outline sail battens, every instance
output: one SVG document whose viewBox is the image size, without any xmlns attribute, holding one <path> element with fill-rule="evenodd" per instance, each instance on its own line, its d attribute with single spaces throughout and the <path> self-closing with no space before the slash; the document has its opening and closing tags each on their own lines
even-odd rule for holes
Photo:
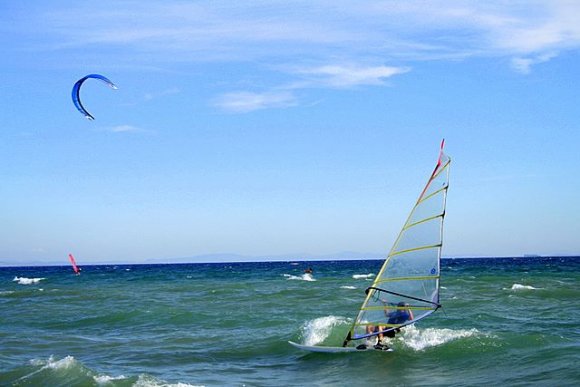
<svg viewBox="0 0 580 387">
<path fill-rule="evenodd" d="M 446 185 L 444 186 L 438 190 L 437 190 L 430 194 L 419 199 L 419 200 L 417 203 L 417 205 L 423 202 L 440 193 L 448 189 L 448 186 Z"/>
<path fill-rule="evenodd" d="M 378 321 L 377 322 L 373 322 L 359 323 L 355 324 L 356 326 L 363 327 L 382 326 L 380 327 L 396 328 L 400 327 L 405 324 L 391 324 Z"/>
<path fill-rule="evenodd" d="M 413 227 L 438 218 L 443 217 L 444 213 L 440 213 L 442 214 L 438 214 L 415 222 L 407 224 L 404 228 L 406 230 Z"/>
<path fill-rule="evenodd" d="M 440 243 L 438 244 L 437 244 L 422 246 L 414 248 L 397 251 L 392 253 L 389 258 L 394 257 L 394 256 L 403 254 L 416 251 L 440 247 L 443 245 Z"/>
<path fill-rule="evenodd" d="M 389 309 L 396 310 L 435 310 L 438 308 L 433 306 L 432 307 L 424 306 L 407 306 L 405 307 L 393 307 Z M 364 307 L 360 309 L 362 310 L 373 311 L 377 311 L 377 310 L 381 311 L 385 310 L 385 307 L 377 306 L 370 306 L 368 307 Z"/>
<path fill-rule="evenodd" d="M 441 277 L 438 275 L 433 275 L 429 276 L 420 276 L 412 277 L 414 276 L 406 277 L 387 277 L 379 281 L 376 281 L 375 284 L 378 284 L 386 282 L 397 281 L 410 281 L 415 280 L 413 281 L 429 280 L 434 279 L 438 279 Z"/>
<path fill-rule="evenodd" d="M 368 338 L 412 324 L 434 313 L 441 305 L 439 301 L 440 261 L 443 242 L 443 228 L 447 195 L 449 183 L 449 171 L 450 159 L 443 151 L 444 142 L 443 140 L 437 162 L 419 196 L 412 208 L 386 259 L 374 280 L 373 285 L 366 290 L 367 294 L 362 304 L 343 345 L 348 345 L 354 341 Z"/>
</svg>

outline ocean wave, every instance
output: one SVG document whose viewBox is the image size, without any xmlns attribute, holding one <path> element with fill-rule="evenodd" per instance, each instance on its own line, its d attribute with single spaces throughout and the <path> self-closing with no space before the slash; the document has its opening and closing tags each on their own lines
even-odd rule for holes
<svg viewBox="0 0 580 387">
<path fill-rule="evenodd" d="M 79 368 L 80 364 L 71 356 L 67 356 L 59 360 L 55 360 L 54 356 L 50 356 L 47 360 L 37 359 L 30 360 L 30 364 L 40 368 L 32 372 L 28 373 L 14 381 L 12 384 L 20 384 L 22 381 L 33 385 L 38 381 L 47 379 L 44 371 L 68 371 L 76 367 Z"/>
<path fill-rule="evenodd" d="M 17 284 L 26 285 L 35 284 L 41 282 L 39 281 L 43 280 L 47 278 L 32 278 L 20 277 L 16 277 L 12 280 L 19 283 Z"/>
<path fill-rule="evenodd" d="M 512 290 L 516 291 L 523 290 L 537 290 L 542 288 L 537 288 L 529 285 L 525 285 L 519 284 L 515 283 L 517 284 L 513 284 L 511 288 L 503 288 L 503 290 Z"/>
<path fill-rule="evenodd" d="M 284 277 L 286 277 L 288 281 L 289 280 L 296 280 L 311 281 L 316 281 L 316 279 L 309 273 L 305 273 L 300 276 L 297 276 L 288 274 L 284 274 Z"/>
<path fill-rule="evenodd" d="M 344 286 L 340 286 L 341 289 L 352 289 L 350 290 L 358 289 L 354 286 L 351 286 L 345 285 Z"/>
<path fill-rule="evenodd" d="M 329 337 L 335 327 L 339 325 L 348 324 L 350 320 L 343 317 L 339 317 L 331 315 L 314 319 L 314 320 L 309 321 L 303 326 L 302 330 L 303 344 L 311 346 L 321 343 Z"/>
<path fill-rule="evenodd" d="M 126 386 L 128 385 L 140 387 L 201 387 L 201 385 L 194 385 L 182 382 L 170 383 L 148 374 L 142 374 L 138 376 L 127 377 L 123 375 L 117 376 L 112 376 L 96 372 L 88 368 L 72 356 L 66 356 L 61 359 L 56 359 L 53 355 L 46 359 L 34 359 L 29 362 L 32 367 L 38 367 L 34 371 L 25 373 L 27 374 L 11 381 L 9 384 L 14 385 L 87 385 L 112 386 L 119 385 Z"/>
<path fill-rule="evenodd" d="M 476 336 L 481 333 L 477 329 L 461 330 L 429 328 L 424 329 L 420 329 L 412 325 L 403 329 L 401 333 L 401 340 L 404 346 L 408 347 L 416 351 L 422 351 L 428 348 L 442 345 L 455 340 Z"/>
<path fill-rule="evenodd" d="M 112 384 L 115 380 L 116 381 L 127 379 L 125 376 L 121 375 L 116 377 L 105 375 L 100 375 L 98 376 L 94 376 L 93 378 L 97 384 L 102 385 Z"/>
<path fill-rule="evenodd" d="M 355 274 L 351 277 L 354 279 L 369 279 L 374 277 L 376 275 L 374 274 L 371 273 L 367 274 Z"/>
</svg>

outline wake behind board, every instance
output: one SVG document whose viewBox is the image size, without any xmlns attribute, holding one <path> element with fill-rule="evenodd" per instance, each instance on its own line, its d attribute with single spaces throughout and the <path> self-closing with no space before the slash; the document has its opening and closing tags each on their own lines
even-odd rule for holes
<svg viewBox="0 0 580 387">
<path fill-rule="evenodd" d="M 364 349 L 358 349 L 354 347 L 336 347 L 316 346 L 312 346 L 300 344 L 290 341 L 288 343 L 297 348 L 303 350 L 312 352 L 325 353 L 336 353 L 359 352 L 368 352 L 372 351 L 379 352 L 393 352 L 392 348 L 385 349 L 383 350 L 375 349 L 371 346 Z"/>
</svg>

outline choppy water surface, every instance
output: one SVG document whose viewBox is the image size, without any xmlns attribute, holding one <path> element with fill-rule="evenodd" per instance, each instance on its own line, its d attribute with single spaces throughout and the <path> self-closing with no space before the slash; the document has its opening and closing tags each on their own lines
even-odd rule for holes
<svg viewBox="0 0 580 387">
<path fill-rule="evenodd" d="M 108 386 L 219 385 L 271 386 L 276 385 L 476 385 L 490 384 L 563 386 L 580 384 L 580 302 L 580 258 L 495 259 L 449 259 L 442 262 L 442 296 L 443 310 L 411 327 L 391 343 L 396 351 L 388 353 L 314 354 L 302 352 L 288 345 L 287 339 L 309 344 L 340 345 L 369 285 L 383 261 L 285 262 L 216 264 L 85 266 L 81 276 L 72 275 L 69 267 L 0 268 L 0 385 L 104 385 Z M 303 274 L 306 266 L 314 269 L 313 276 Z"/>
</svg>

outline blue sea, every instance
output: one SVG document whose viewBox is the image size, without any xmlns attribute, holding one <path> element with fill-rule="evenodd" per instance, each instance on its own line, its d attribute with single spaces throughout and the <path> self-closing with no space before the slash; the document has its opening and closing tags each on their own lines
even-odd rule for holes
<svg viewBox="0 0 580 387">
<path fill-rule="evenodd" d="M 372 351 L 342 354 L 318 354 L 303 352 L 287 344 L 288 339 L 305 344 L 340 345 L 382 260 L 342 261 L 84 266 L 81 276 L 75 276 L 69 267 L 0 267 L 0 386 L 444 386 L 575 386 L 580 385 L 580 257 L 536 257 L 532 258 L 443 259 L 442 266 L 442 310 L 408 328 L 390 342 L 393 352 Z M 315 271 L 311 276 L 303 272 L 309 266 Z"/>
</svg>

